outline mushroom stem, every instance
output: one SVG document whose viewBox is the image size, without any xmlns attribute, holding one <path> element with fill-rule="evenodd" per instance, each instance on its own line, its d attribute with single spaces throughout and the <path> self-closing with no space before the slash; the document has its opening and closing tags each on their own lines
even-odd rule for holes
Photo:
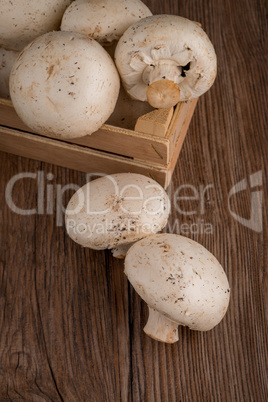
<svg viewBox="0 0 268 402">
<path fill-rule="evenodd" d="M 167 343 L 174 343 L 179 340 L 178 333 L 178 324 L 172 321 L 166 317 L 162 314 L 148 306 L 149 310 L 149 317 L 147 323 L 144 328 L 144 332 L 155 340 Z"/>
<path fill-rule="evenodd" d="M 162 79 L 151 84 L 147 89 L 146 95 L 148 102 L 152 107 L 157 108 L 170 108 L 176 105 L 180 100 L 180 90 L 178 86 L 172 81 L 164 79 Z"/>
<path fill-rule="evenodd" d="M 181 75 L 182 71 L 182 67 L 178 66 L 176 62 L 171 60 L 165 60 L 156 61 L 154 65 L 150 65 L 146 67 L 143 73 L 143 79 L 144 83 L 148 84 L 147 94 L 147 99 L 150 105 L 156 108 L 167 108 L 175 106 L 180 100 L 180 90 L 178 84 L 183 81 L 183 77 Z"/>
</svg>

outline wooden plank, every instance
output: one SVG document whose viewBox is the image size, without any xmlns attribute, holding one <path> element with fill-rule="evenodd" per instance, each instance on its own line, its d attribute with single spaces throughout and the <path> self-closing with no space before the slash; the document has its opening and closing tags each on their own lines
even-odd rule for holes
<svg viewBox="0 0 268 402">
<path fill-rule="evenodd" d="M 169 149 L 169 142 L 166 138 L 162 138 L 147 134 L 140 133 L 122 128 L 115 127 L 105 124 L 96 132 L 91 135 L 75 139 L 63 140 L 66 142 L 85 146 L 91 148 L 105 151 L 124 156 L 132 157 L 149 162 L 167 164 L 170 158 Z M 29 132 L 34 133 L 29 127 L 24 124 L 16 113 L 11 101 L 0 99 L 0 125 Z"/>
<path fill-rule="evenodd" d="M 107 125 L 103 125 L 97 132 L 89 136 L 78 138 L 74 140 L 68 140 L 69 143 L 77 144 L 96 149 L 105 151 L 119 155 L 126 156 L 150 163 L 158 163 L 166 165 L 170 159 L 169 146 L 169 141 L 165 138 L 160 138 L 149 134 L 137 133 L 137 132 Z"/>
<path fill-rule="evenodd" d="M 112 126 L 105 124 L 96 132 L 91 135 L 75 139 L 64 140 L 58 139 L 56 140 L 85 146 L 94 149 L 134 158 L 149 163 L 158 163 L 165 166 L 170 162 L 180 130 L 191 105 L 192 102 L 196 104 L 197 100 L 194 100 L 187 103 L 184 102 L 177 105 L 165 137 L 160 137 L 157 135 L 147 134 L 126 129 Z M 14 129 L 18 129 L 30 133 L 34 133 L 29 127 L 24 124 L 16 113 L 11 101 L 0 99 L 0 125 Z M 171 116 L 171 113 L 169 113 L 168 120 Z"/>
<path fill-rule="evenodd" d="M 130 384 L 130 336 L 128 326 L 128 286 L 119 260 L 113 261 L 108 253 L 89 250 L 76 245 L 66 234 L 64 226 L 56 227 L 56 214 L 38 214 L 30 216 L 15 215 L 4 201 L 1 203 L 0 224 L 1 251 L 0 270 L 0 401 L 35 402 L 121 401 L 127 401 Z M 1 195 L 5 193 L 5 186 L 11 177 L 24 171 L 37 172 L 41 165 L 45 177 L 50 174 L 54 177 L 52 184 L 56 198 L 56 185 L 63 186 L 73 183 L 86 182 L 85 174 L 28 159 L 1 153 L 0 160 L 1 179 L 0 184 Z M 36 206 L 36 180 L 18 180 L 11 195 L 15 204 L 27 209 Z M 66 203 L 72 192 L 66 191 L 63 198 Z M 113 266 L 113 270 L 108 270 L 109 260 Z M 84 253 L 85 261 L 80 258 L 79 253 Z"/>
<path fill-rule="evenodd" d="M 135 127 L 135 131 L 143 133 L 155 135 L 161 137 L 165 137 L 173 115 L 174 110 L 173 107 L 166 109 L 157 109 L 150 112 L 138 118 Z"/>
<path fill-rule="evenodd" d="M 159 150 L 150 142 L 151 147 L 158 156 L 157 161 L 162 163 L 141 160 L 118 155 L 113 155 L 110 150 L 113 149 L 118 149 L 117 145 L 120 145 L 120 138 L 121 130 L 128 142 L 135 141 L 135 132 L 128 130 L 105 126 L 100 131 L 110 136 L 112 132 L 115 134 L 112 141 L 113 147 L 108 147 L 110 152 L 105 152 L 94 149 L 88 147 L 88 141 L 92 136 L 85 137 L 78 140 L 74 143 L 42 136 L 33 133 L 10 129 L 6 127 L 0 126 L 0 149 L 4 151 L 31 158 L 86 172 L 93 172 L 114 173 L 124 171 L 130 171 L 148 175 L 156 180 L 165 188 L 168 186 L 192 117 L 196 105 L 197 99 L 182 105 L 178 105 L 175 112 L 168 131 L 169 139 L 163 139 L 172 145 L 172 158 L 168 164 Z M 14 110 L 10 101 L 5 101 L 6 106 Z M 130 134 L 125 135 L 126 131 L 130 131 Z M 0 108 L 2 115 L 4 109 Z M 15 118 L 19 119 L 15 112 Z M 146 146 L 143 151 L 147 152 Z M 183 117 L 184 119 L 183 124 L 181 124 Z M 10 117 L 10 113 L 6 115 Z"/>
<path fill-rule="evenodd" d="M 173 156 L 173 154 L 179 137 L 181 137 L 181 132 L 186 118 L 191 120 L 193 114 L 197 104 L 198 100 L 198 98 L 197 98 L 190 101 L 179 104 L 177 106 L 175 110 L 173 118 L 166 134 L 166 138 L 169 140 L 170 148 L 170 156 L 171 154 L 170 160 Z M 186 135 L 182 136 L 182 137 L 184 141 L 185 136 Z"/>
<path fill-rule="evenodd" d="M 173 172 L 178 161 L 178 158 L 182 148 L 184 140 L 186 136 L 189 126 L 191 122 L 192 116 L 194 112 L 198 99 L 196 99 L 188 103 L 188 109 L 187 114 L 183 123 L 180 129 L 174 127 L 174 131 L 176 134 L 177 141 L 176 142 L 173 146 L 173 151 L 172 158 L 168 166 L 168 172 L 166 177 L 165 188 L 168 186 L 171 180 Z"/>
<path fill-rule="evenodd" d="M 90 149 L 79 145 L 67 143 L 46 137 L 39 136 L 35 134 L 22 132 L 0 126 L 0 150 L 6 152 L 25 157 L 30 158 L 89 173 L 102 173 L 109 174 L 121 172 L 130 172 L 143 174 L 152 177 L 164 187 L 166 180 L 167 169 L 158 164 L 151 164 L 135 160 L 128 158 Z"/>
</svg>

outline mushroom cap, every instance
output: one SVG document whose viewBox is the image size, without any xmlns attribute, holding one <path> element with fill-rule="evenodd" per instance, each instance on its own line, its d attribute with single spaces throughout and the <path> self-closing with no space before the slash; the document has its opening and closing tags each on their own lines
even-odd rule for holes
<svg viewBox="0 0 268 402">
<path fill-rule="evenodd" d="M 135 22 L 142 18 L 153 15 L 148 8 L 142 1 L 138 0 L 76 0 L 66 10 L 62 19 L 61 30 L 82 33 L 87 35 L 93 38 L 102 44 L 108 44 L 119 39 L 127 28 Z"/>
<path fill-rule="evenodd" d="M 62 17 L 65 10 L 70 4 L 72 0 L 14 0 L 12 1 L 0 0 L 0 45 L 8 49 L 20 51 L 29 43 L 37 37 L 47 32 L 59 29 Z"/>
<path fill-rule="evenodd" d="M 127 244 L 159 231 L 166 225 L 169 213 L 170 206 L 169 199 L 165 191 L 157 182 L 143 175 L 131 173 L 120 173 L 99 178 L 88 183 L 82 187 L 73 195 L 68 204 L 66 211 L 66 226 L 67 232 L 72 239 L 80 245 L 94 249 L 109 249 L 123 244 Z"/>
<path fill-rule="evenodd" d="M 220 322 L 226 312 L 229 302 L 230 291 L 226 275 L 222 267 L 215 257 L 205 248 L 197 242 L 182 236 L 174 234 L 156 234 L 135 243 L 128 251 L 125 260 L 125 273 L 136 291 L 149 306 L 179 325 L 187 326 L 194 330 L 208 331 Z"/>
<path fill-rule="evenodd" d="M 161 79 L 168 79 L 174 81 L 178 85 L 180 92 L 180 101 L 184 101 L 198 97 L 208 90 L 215 80 L 217 68 L 216 56 L 214 48 L 208 37 L 202 28 L 196 23 L 180 16 L 170 15 L 156 15 L 142 19 L 128 28 L 120 39 L 115 51 L 115 61 L 122 79 L 123 84 L 129 95 L 135 99 L 145 101 L 147 100 L 146 91 L 149 85 Z"/>
<path fill-rule="evenodd" d="M 119 92 L 120 82 L 118 73 L 112 59 L 99 43 L 83 35 L 75 33 L 58 31 L 45 34 L 39 37 L 24 48 L 14 65 L 10 77 L 10 95 L 16 111 L 25 124 L 37 133 L 53 137 L 68 138 L 80 137 L 97 131 L 113 112 Z"/>
<path fill-rule="evenodd" d="M 10 50 L 5 50 L 4 48 L 0 47 L 0 98 L 10 99 L 9 86 L 9 79 L 11 70 L 15 62 L 19 55 L 19 52 Z"/>
</svg>

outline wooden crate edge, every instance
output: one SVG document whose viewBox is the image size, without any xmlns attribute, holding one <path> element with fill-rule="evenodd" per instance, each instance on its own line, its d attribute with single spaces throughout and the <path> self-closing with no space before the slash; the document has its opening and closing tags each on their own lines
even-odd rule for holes
<svg viewBox="0 0 268 402">
<path fill-rule="evenodd" d="M 109 174 L 121 172 L 130 172 L 143 174 L 154 179 L 164 187 L 166 182 L 167 168 L 157 164 L 151 164 L 140 161 L 136 161 L 127 157 L 119 156 L 96 150 L 89 149 L 85 147 L 74 144 L 67 143 L 46 137 L 40 137 L 35 134 L 20 132 L 15 130 L 0 126 L 0 150 L 6 152 L 25 157 L 37 160 L 88 173 L 102 173 Z"/>
<path fill-rule="evenodd" d="M 170 159 L 169 146 L 169 140 L 165 138 L 137 132 L 136 131 L 104 124 L 99 130 L 91 135 L 74 139 L 58 139 L 62 141 L 85 146 L 90 148 L 113 153 L 124 156 L 136 158 L 138 160 L 142 160 L 154 163 L 159 163 L 167 165 Z M 17 129 L 28 133 L 37 134 L 24 124 L 16 113 L 12 103 L 10 100 L 5 100 L 0 98 L 0 125 L 13 129 Z M 114 141 L 110 141 L 112 137 Z"/>
</svg>

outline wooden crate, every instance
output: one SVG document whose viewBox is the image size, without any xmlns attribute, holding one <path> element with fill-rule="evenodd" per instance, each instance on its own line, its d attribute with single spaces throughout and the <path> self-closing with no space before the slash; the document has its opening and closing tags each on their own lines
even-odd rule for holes
<svg viewBox="0 0 268 402">
<path fill-rule="evenodd" d="M 121 102 L 109 120 L 95 134 L 72 140 L 63 140 L 55 139 L 33 133 L 20 119 L 16 113 L 11 101 L 0 99 L 0 150 L 14 154 L 89 173 L 102 173 L 109 174 L 123 172 L 132 172 L 147 175 L 159 182 L 164 188 L 168 186 L 193 114 L 197 100 L 179 103 L 169 115 L 170 123 L 163 128 L 166 123 L 160 115 L 160 133 L 155 124 L 152 132 L 148 132 L 148 124 L 142 125 L 144 133 L 127 128 L 129 123 L 124 121 L 124 114 L 131 114 L 135 119 L 149 111 L 148 104 L 129 100 L 122 94 Z M 158 118 L 157 111 L 154 111 L 153 119 Z M 149 122 L 152 130 L 152 122 L 148 118 Z"/>
</svg>

